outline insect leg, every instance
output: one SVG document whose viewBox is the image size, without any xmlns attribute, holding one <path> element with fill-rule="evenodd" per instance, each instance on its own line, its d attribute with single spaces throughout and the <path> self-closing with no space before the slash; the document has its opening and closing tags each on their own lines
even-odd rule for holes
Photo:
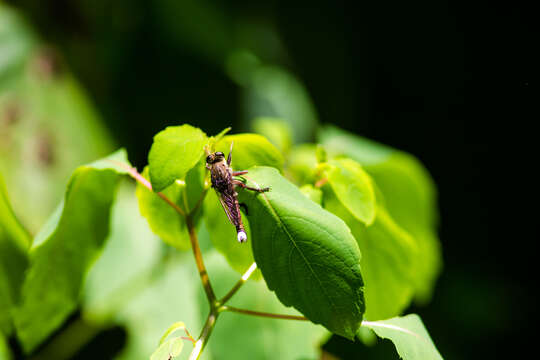
<svg viewBox="0 0 540 360">
<path fill-rule="evenodd" d="M 232 176 L 238 176 L 243 175 L 248 173 L 248 171 L 244 171 L 246 170 L 242 171 L 234 171 L 232 174 Z"/>
<path fill-rule="evenodd" d="M 233 143 L 235 142 L 231 141 L 230 149 L 227 160 L 227 165 L 230 166 L 231 164 L 232 159 L 232 155 Z"/>
<path fill-rule="evenodd" d="M 246 185 L 242 182 L 238 180 L 233 180 L 233 185 L 243 187 L 241 188 L 245 189 L 261 193 L 270 191 L 270 189 L 269 187 L 263 188 L 256 188 L 250 187 Z"/>
</svg>

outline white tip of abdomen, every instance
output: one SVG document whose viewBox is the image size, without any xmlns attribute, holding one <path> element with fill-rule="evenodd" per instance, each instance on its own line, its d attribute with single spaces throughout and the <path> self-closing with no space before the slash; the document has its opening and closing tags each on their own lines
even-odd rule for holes
<svg viewBox="0 0 540 360">
<path fill-rule="evenodd" d="M 238 241 L 241 243 L 246 242 L 247 238 L 247 236 L 245 232 L 243 231 L 239 231 L 237 234 Z"/>
</svg>

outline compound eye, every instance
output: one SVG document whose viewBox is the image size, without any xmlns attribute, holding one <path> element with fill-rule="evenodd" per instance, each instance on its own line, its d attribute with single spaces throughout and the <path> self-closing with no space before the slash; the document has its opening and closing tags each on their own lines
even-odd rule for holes
<svg viewBox="0 0 540 360">
<path fill-rule="evenodd" d="M 206 162 L 209 163 L 210 163 L 212 159 L 211 155 L 208 155 L 206 159 Z"/>
<path fill-rule="evenodd" d="M 216 155 L 222 157 L 224 156 L 224 153 L 222 152 L 217 152 Z"/>
</svg>

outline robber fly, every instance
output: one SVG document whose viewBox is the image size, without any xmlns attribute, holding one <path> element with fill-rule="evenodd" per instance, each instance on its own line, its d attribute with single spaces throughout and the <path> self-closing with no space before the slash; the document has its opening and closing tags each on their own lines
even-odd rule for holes
<svg viewBox="0 0 540 360">
<path fill-rule="evenodd" d="M 215 189 L 221 204 L 229 220 L 236 228 L 238 242 L 246 242 L 247 238 L 240 213 L 240 206 L 237 199 L 236 187 L 240 186 L 241 188 L 257 192 L 266 192 L 270 190 L 269 187 L 260 189 L 247 186 L 242 181 L 232 178 L 235 176 L 245 175 L 249 171 L 233 171 L 231 167 L 232 153 L 233 143 L 231 143 L 230 151 L 226 161 L 223 152 L 207 153 L 206 163 L 206 167 L 211 173 L 211 179 L 212 187 Z"/>
</svg>

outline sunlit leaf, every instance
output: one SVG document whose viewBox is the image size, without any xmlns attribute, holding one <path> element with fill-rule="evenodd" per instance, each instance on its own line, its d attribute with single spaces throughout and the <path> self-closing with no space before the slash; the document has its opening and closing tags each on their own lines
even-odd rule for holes
<svg viewBox="0 0 540 360">
<path fill-rule="evenodd" d="M 182 351 L 185 339 L 184 341 L 181 337 L 175 337 L 170 339 L 169 339 L 159 345 L 155 352 L 151 355 L 150 360 L 169 360 L 173 359 L 179 355 Z"/>
<path fill-rule="evenodd" d="M 436 188 L 428 172 L 417 159 L 408 154 L 331 126 L 325 126 L 319 130 L 319 139 L 332 155 L 344 155 L 359 162 L 374 181 L 384 198 L 384 205 L 396 223 L 412 236 L 418 248 L 418 258 L 415 262 L 418 267 L 414 280 L 415 296 L 421 303 L 429 300 L 436 279 L 442 267 L 442 259 L 440 245 L 437 235 L 437 228 L 438 214 L 436 203 Z"/>
<path fill-rule="evenodd" d="M 363 283 L 360 268 L 360 252 L 357 244 L 344 222 L 304 196 L 298 188 L 283 178 L 276 169 L 264 167 L 255 167 L 250 169 L 249 184 L 254 187 L 272 186 L 272 191 L 264 193 L 241 192 L 239 198 L 248 205 L 250 223 L 253 241 L 252 245 L 255 259 L 270 289 L 274 291 L 282 303 L 288 306 L 293 306 L 315 323 L 323 325 L 334 333 L 350 338 L 354 336 L 362 318 L 364 310 Z"/>
<path fill-rule="evenodd" d="M 317 166 L 316 147 L 314 144 L 302 144 L 294 147 L 289 154 L 287 161 L 286 175 L 296 183 L 301 185 L 315 181 L 315 170 Z"/>
<path fill-rule="evenodd" d="M 138 183 L 136 191 L 141 215 L 146 218 L 151 229 L 157 235 L 166 243 L 180 250 L 188 250 L 190 246 L 189 236 L 186 224 L 185 218 L 155 193 L 144 186 Z M 166 197 L 186 212 L 187 202 L 185 188 L 186 184 L 176 181 L 161 192 L 166 196 Z M 145 168 L 142 174 L 148 180 L 148 168 Z"/>
<path fill-rule="evenodd" d="M 67 187 L 62 210 L 55 227 L 42 242 L 32 247 L 30 253 L 30 265 L 22 286 L 21 303 L 14 309 L 14 319 L 17 335 L 25 352 L 30 352 L 61 324 L 76 307 L 84 275 L 101 249 L 108 234 L 110 209 L 114 198 L 119 172 L 111 167 L 107 167 L 107 159 L 93 164 L 82 166 L 75 170 Z M 125 152 L 120 150 L 123 163 L 127 161 Z M 112 154 L 113 158 L 118 159 L 118 154 Z"/>
<path fill-rule="evenodd" d="M 325 186 L 323 200 L 325 208 L 341 218 L 349 227 L 359 246 L 362 253 L 361 266 L 365 284 L 364 291 L 366 307 L 365 318 L 371 320 L 385 319 L 394 316 L 399 315 L 410 302 L 413 294 L 413 279 L 415 272 L 416 247 L 413 238 L 395 223 L 382 206 L 377 209 L 377 216 L 372 226 L 367 226 L 355 218 L 343 205 L 337 198 L 329 186 Z"/>
<path fill-rule="evenodd" d="M 322 191 L 320 188 L 316 188 L 312 185 L 311 184 L 307 184 L 300 187 L 300 191 L 305 195 L 311 200 L 316 203 L 320 205 L 322 204 Z"/>
<path fill-rule="evenodd" d="M 227 156 L 229 153 L 231 142 L 234 142 L 232 157 L 232 166 L 234 170 L 245 170 L 253 166 L 258 165 L 274 167 L 281 171 L 283 164 L 283 157 L 276 147 L 269 142 L 264 136 L 257 134 L 238 134 L 234 135 L 226 135 L 220 142 L 216 144 L 216 151 L 221 151 Z"/>
<path fill-rule="evenodd" d="M 420 318 L 415 314 L 411 314 L 406 316 L 393 318 L 374 322 L 368 321 L 364 321 L 361 325 L 372 329 L 380 338 L 388 339 L 393 342 L 400 357 L 404 360 L 442 360 L 442 357 L 433 343 Z"/>
<path fill-rule="evenodd" d="M 11 360 L 12 358 L 11 353 L 6 340 L 3 335 L 1 331 L 0 333 L 0 360 Z"/>
<path fill-rule="evenodd" d="M 190 125 L 186 124 L 179 126 L 171 126 L 160 132 L 154 137 L 154 141 L 150 150 L 148 158 L 150 179 L 154 191 L 158 192 L 163 190 L 172 184 L 178 179 L 183 179 L 187 172 L 198 163 L 204 152 L 204 147 L 207 142 L 207 137 L 201 130 Z"/>
<path fill-rule="evenodd" d="M 20 294 L 20 287 L 24 278 L 24 273 L 28 265 L 28 258 L 27 253 L 31 240 L 29 235 L 16 218 L 11 208 L 3 180 L 0 173 L 0 310 L 0 332 L 10 336 L 12 328 L 12 322 L 10 314 L 12 307 L 18 299 Z"/>
<path fill-rule="evenodd" d="M 282 153 L 288 153 L 292 145 L 292 140 L 291 129 L 288 123 L 278 118 L 261 117 L 254 119 L 251 126 L 255 132 L 264 136 L 268 138 L 272 144 L 276 146 Z"/>
<path fill-rule="evenodd" d="M 349 211 L 353 216 L 367 225 L 372 224 L 375 218 L 375 192 L 373 188 L 371 179 L 362 168 L 360 164 L 350 159 L 342 158 L 330 162 L 330 168 L 326 171 L 328 182 L 339 200 Z"/>
</svg>

